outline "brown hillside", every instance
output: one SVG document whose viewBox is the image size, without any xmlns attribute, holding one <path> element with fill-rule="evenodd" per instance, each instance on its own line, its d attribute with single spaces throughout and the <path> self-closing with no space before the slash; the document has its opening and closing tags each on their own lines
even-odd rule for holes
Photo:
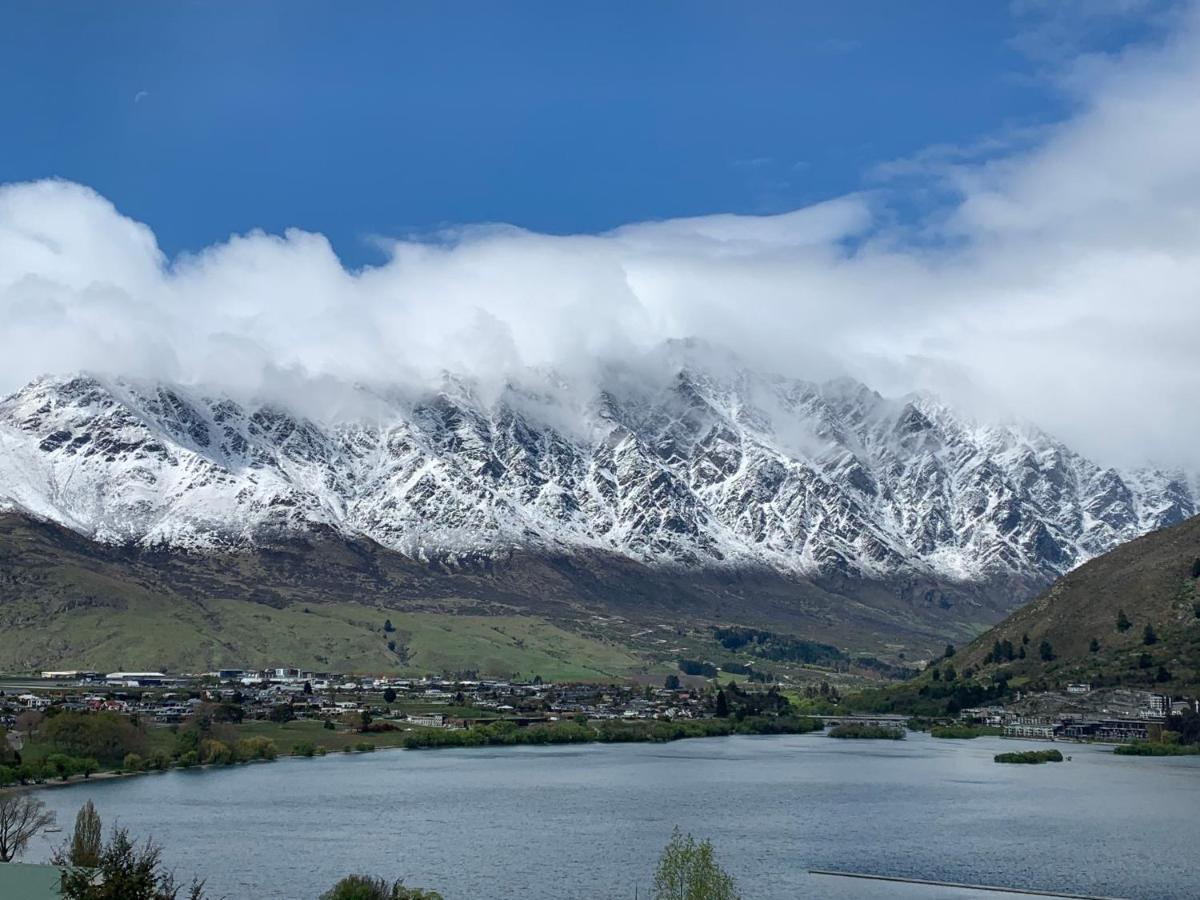
<svg viewBox="0 0 1200 900">
<path fill-rule="evenodd" d="M 1101 684 L 1160 684 L 1169 689 L 1200 684 L 1200 579 L 1193 575 L 1200 555 L 1200 516 L 1179 524 L 1138 538 L 1086 564 L 1058 580 L 1042 594 L 976 639 L 953 659 L 960 671 L 968 666 L 985 671 L 1004 669 L 1012 676 L 1060 682 L 1086 680 Z M 997 642 L 1009 641 L 1018 652 L 1024 647 L 1026 659 L 988 661 Z M 1055 659 L 1041 659 L 1041 642 L 1048 641 Z M 1131 624 L 1122 632 L 1116 625 L 1122 610 Z M 1157 640 L 1146 644 L 1145 626 L 1152 627 Z M 1172 676 L 1164 681 L 1160 667 Z"/>
</svg>

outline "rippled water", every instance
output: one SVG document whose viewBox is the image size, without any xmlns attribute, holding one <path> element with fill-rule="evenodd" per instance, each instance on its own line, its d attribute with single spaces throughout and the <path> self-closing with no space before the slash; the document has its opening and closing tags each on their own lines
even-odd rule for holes
<svg viewBox="0 0 1200 900">
<path fill-rule="evenodd" d="M 672 743 L 393 752 L 296 760 L 210 771 L 182 771 L 43 791 L 67 832 L 75 811 L 86 798 L 93 798 L 106 822 L 120 821 L 138 835 L 154 834 L 180 876 L 205 875 L 212 897 L 313 899 L 342 875 L 357 871 L 404 878 L 411 884 L 438 889 L 448 900 L 606 898 L 647 898 L 656 859 L 674 824 L 711 839 L 748 900 L 798 898 L 1004 896 L 845 881 L 807 874 L 811 867 L 1134 898 L 1200 897 L 1200 758 L 1116 758 L 1108 748 L 1059 745 L 1074 761 L 1040 766 L 996 765 L 991 755 L 1016 745 L 996 739 L 946 742 L 915 733 L 905 742 L 840 741 L 817 735 L 704 739 Z"/>
</svg>

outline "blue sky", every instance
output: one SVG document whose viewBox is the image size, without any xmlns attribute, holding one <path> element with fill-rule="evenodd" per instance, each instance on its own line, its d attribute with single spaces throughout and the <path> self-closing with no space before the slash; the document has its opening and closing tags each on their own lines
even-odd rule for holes
<svg viewBox="0 0 1200 900">
<path fill-rule="evenodd" d="M 1031 420 L 1099 458 L 1137 464 L 1151 458 L 1195 468 L 1200 324 L 1200 0 L 1017 0 L 1004 2 L 626 3 L 119 2 L 13 2 L 0 6 L 0 394 L 46 372 L 92 371 L 184 383 L 298 404 L 367 383 L 428 389 L 449 370 L 493 389 L 550 368 L 589 394 L 610 370 L 675 338 L 699 338 L 770 371 L 812 379 L 848 374 L 891 396 L 926 389 L 981 417 Z M 491 222 L 525 229 L 481 228 L 438 229 Z"/>
<path fill-rule="evenodd" d="M 0 13 L 0 98 L 6 132 L 0 144 L 0 183 L 57 176 L 92 186 L 130 217 L 152 224 L 165 251 L 196 249 L 258 226 L 275 233 L 290 225 L 323 232 L 351 265 L 374 259 L 367 235 L 413 233 L 449 223 L 501 221 L 548 233 L 597 232 L 631 221 L 724 212 L 775 213 L 869 186 L 872 166 L 942 143 L 964 143 L 996 131 L 1054 120 L 1064 114 L 1063 102 L 1036 77 L 1037 64 L 1013 42 L 1030 24 L 1001 3 L 923 2 L 755 3 L 467 3 L 157 2 L 7 4 Z"/>
</svg>

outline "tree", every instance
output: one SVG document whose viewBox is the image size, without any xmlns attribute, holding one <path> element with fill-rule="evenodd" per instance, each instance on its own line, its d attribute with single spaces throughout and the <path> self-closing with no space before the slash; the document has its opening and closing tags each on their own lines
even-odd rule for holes
<svg viewBox="0 0 1200 900">
<path fill-rule="evenodd" d="M 1171 672 L 1164 666 L 1160 664 L 1155 677 L 1156 682 L 1163 683 L 1171 681 L 1172 676 Z"/>
<path fill-rule="evenodd" d="M 368 731 L 372 721 L 372 715 L 368 710 L 364 709 L 360 714 L 359 729 L 360 733 L 365 733 Z"/>
<path fill-rule="evenodd" d="M 729 713 L 728 701 L 723 690 L 718 690 L 715 703 L 715 716 L 722 718 L 727 717 Z"/>
<path fill-rule="evenodd" d="M 1148 669 L 1152 667 L 1153 663 L 1153 659 L 1149 653 L 1142 652 L 1138 659 L 1138 669 Z"/>
<path fill-rule="evenodd" d="M 1122 633 L 1128 631 L 1132 624 L 1123 609 L 1119 609 L 1116 624 L 1117 630 Z"/>
<path fill-rule="evenodd" d="M 102 829 L 101 820 L 91 800 L 88 800 L 77 814 L 73 834 L 66 856 L 67 861 L 73 866 L 91 868 L 99 867 L 102 850 Z"/>
<path fill-rule="evenodd" d="M 1026 645 L 1030 643 L 1030 638 L 1027 632 L 1024 632 L 1022 638 L 1022 645 Z"/>
<path fill-rule="evenodd" d="M 17 715 L 14 725 L 14 730 L 23 733 L 28 736 L 32 736 L 36 735 L 44 719 L 44 714 L 39 711 L 33 710 L 28 710 Z"/>
<path fill-rule="evenodd" d="M 1039 653 L 1040 659 L 1047 662 L 1055 659 L 1056 655 L 1051 643 L 1047 639 L 1043 639 L 1039 647 Z"/>
<path fill-rule="evenodd" d="M 24 852 L 30 839 L 44 828 L 54 823 L 56 815 L 51 811 L 47 811 L 43 801 L 31 795 L 23 793 L 0 794 L 0 862 L 10 862 Z"/>
<path fill-rule="evenodd" d="M 1090 642 L 1089 646 L 1089 650 L 1091 653 L 1095 653 L 1099 652 L 1100 648 L 1100 644 L 1097 638 L 1093 637 Z"/>
<path fill-rule="evenodd" d="M 664 686 L 666 690 L 676 691 L 680 689 L 681 683 L 679 677 L 673 673 L 665 677 Z"/>
<path fill-rule="evenodd" d="M 383 691 L 383 698 L 386 704 L 394 703 L 397 697 L 396 691 L 393 688 L 389 687 Z"/>
<path fill-rule="evenodd" d="M 1018 650 L 1017 657 L 1022 660 L 1026 659 L 1027 655 L 1024 643 L 1022 644 Z"/>
<path fill-rule="evenodd" d="M 110 765 L 118 765 L 129 752 L 145 753 L 148 747 L 147 737 L 143 729 L 136 726 L 125 716 L 109 712 L 94 713 L 62 712 L 47 719 L 40 729 L 40 737 L 54 752 L 73 757 L 91 757 Z"/>
<path fill-rule="evenodd" d="M 945 648 L 943 658 L 948 659 L 953 657 L 956 652 L 955 648 L 953 644 L 948 643 Z"/>
<path fill-rule="evenodd" d="M 442 900 L 441 894 L 431 891 L 405 887 L 401 880 L 389 883 L 385 879 L 362 875 L 351 875 L 342 879 L 331 889 L 321 895 L 320 900 Z"/>
<path fill-rule="evenodd" d="M 384 624 L 383 629 L 385 633 L 391 633 L 395 631 L 395 628 L 389 617 L 388 619 L 386 619 Z"/>
<path fill-rule="evenodd" d="M 64 900 L 179 900 L 181 887 L 175 882 L 174 875 L 163 867 L 160 846 L 149 840 L 139 847 L 135 845 L 124 827 L 114 830 L 107 844 L 101 849 L 97 866 L 89 869 L 77 868 L 62 853 L 56 854 L 54 864 L 61 870 L 61 892 Z M 190 900 L 204 900 L 203 883 L 194 879 L 185 896 Z"/>
<path fill-rule="evenodd" d="M 696 842 L 690 834 L 684 836 L 676 826 L 661 856 L 654 880 L 654 900 L 739 900 L 735 882 L 718 864 L 710 841 Z"/>
<path fill-rule="evenodd" d="M 1191 568 L 1191 577 L 1194 579 L 1200 579 L 1200 557 L 1197 557 L 1194 561 Z"/>
<path fill-rule="evenodd" d="M 1143 644 L 1149 646 L 1157 643 L 1158 639 L 1157 635 L 1151 624 L 1147 623 L 1144 629 L 1143 636 Z"/>
</svg>

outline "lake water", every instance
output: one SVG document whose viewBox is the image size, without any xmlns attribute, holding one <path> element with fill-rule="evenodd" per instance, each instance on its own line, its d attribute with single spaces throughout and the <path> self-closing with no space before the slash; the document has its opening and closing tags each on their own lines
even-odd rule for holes
<svg viewBox="0 0 1200 900">
<path fill-rule="evenodd" d="M 368 872 L 439 890 L 449 900 L 616 898 L 648 897 L 657 857 L 673 826 L 713 839 L 720 861 L 736 876 L 745 899 L 1012 896 L 832 879 L 808 874 L 809 867 L 1132 898 L 1200 897 L 1200 758 L 1116 758 L 1107 747 L 1056 744 L 1072 762 L 1034 766 L 996 765 L 993 753 L 1051 745 L 990 739 L 944 741 L 913 733 L 906 742 L 835 740 L 816 735 L 694 739 L 676 743 L 383 752 L 290 760 L 211 771 L 181 771 L 42 791 L 68 836 L 76 809 L 91 797 L 107 825 L 118 820 L 138 836 L 153 835 L 180 877 L 206 876 L 211 897 L 313 899 L 345 873 Z M 27 855 L 27 862 L 45 858 L 42 846 Z"/>
</svg>

